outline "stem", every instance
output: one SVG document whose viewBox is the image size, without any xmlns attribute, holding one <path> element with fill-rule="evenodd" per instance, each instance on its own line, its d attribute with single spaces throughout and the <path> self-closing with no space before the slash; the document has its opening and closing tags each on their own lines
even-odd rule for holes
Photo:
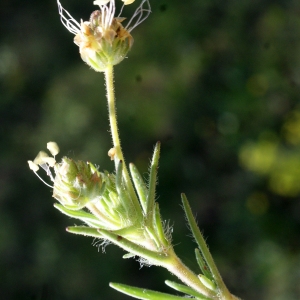
<svg viewBox="0 0 300 300">
<path fill-rule="evenodd" d="M 188 286 L 192 288 L 196 291 L 204 295 L 210 299 L 217 299 L 217 294 L 213 291 L 209 290 L 208 288 L 204 286 L 195 273 L 190 270 L 178 257 L 175 253 L 173 249 L 169 249 L 170 260 L 167 264 L 163 264 L 162 266 L 169 270 L 172 274 L 176 275 L 180 280 Z"/>
<path fill-rule="evenodd" d="M 108 106 L 109 114 L 110 128 L 112 137 L 113 145 L 115 149 L 115 154 L 114 158 L 115 164 L 116 169 L 117 169 L 117 165 L 120 160 L 124 162 L 124 159 L 123 154 L 121 148 L 120 140 L 118 130 L 115 102 L 114 87 L 113 71 L 113 67 L 112 65 L 108 65 L 105 71 L 105 77 L 107 94 Z M 126 167 L 124 163 L 124 165 L 124 170 Z"/>
<path fill-rule="evenodd" d="M 142 220 L 142 213 L 140 205 L 132 184 L 125 162 L 123 154 L 121 147 L 117 122 L 116 108 L 115 103 L 114 85 L 113 70 L 113 65 L 107 65 L 107 66 L 104 72 L 105 73 L 105 77 L 107 96 L 109 116 L 111 134 L 112 138 L 113 145 L 115 150 L 114 160 L 115 166 L 116 171 L 118 166 L 119 161 L 123 161 L 123 176 L 125 183 L 128 188 L 136 211 L 139 219 Z"/>
<path fill-rule="evenodd" d="M 130 253 L 137 255 L 148 260 L 152 265 L 160 266 L 165 268 L 180 279 L 184 283 L 200 293 L 206 296 L 210 299 L 217 299 L 217 294 L 213 291 L 204 286 L 197 276 L 186 266 L 182 262 L 177 256 L 171 246 L 165 253 L 160 252 L 152 251 L 141 246 L 108 230 L 98 229 L 98 232 L 105 238 L 124 249 Z"/>
</svg>

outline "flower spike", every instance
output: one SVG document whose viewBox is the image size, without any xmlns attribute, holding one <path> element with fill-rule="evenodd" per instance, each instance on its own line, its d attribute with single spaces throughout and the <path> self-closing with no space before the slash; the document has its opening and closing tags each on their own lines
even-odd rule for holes
<svg viewBox="0 0 300 300">
<path fill-rule="evenodd" d="M 151 10 L 149 0 L 143 0 L 126 26 L 124 27 L 121 23 L 126 19 L 115 15 L 116 8 L 115 5 L 115 0 L 97 0 L 92 3 L 100 8 L 92 13 L 89 21 L 81 21 L 80 25 L 62 6 L 59 0 L 57 0 L 58 8 L 61 21 L 68 30 L 75 35 L 74 43 L 79 46 L 79 50 L 82 60 L 85 62 L 96 71 L 103 72 L 109 65 L 113 66 L 121 62 L 126 56 L 133 44 L 133 38 L 130 33 L 133 29 L 146 19 L 149 15 Z M 124 5 L 132 4 L 133 0 L 123 0 Z M 146 2 L 147 8 L 143 7 Z"/>
</svg>

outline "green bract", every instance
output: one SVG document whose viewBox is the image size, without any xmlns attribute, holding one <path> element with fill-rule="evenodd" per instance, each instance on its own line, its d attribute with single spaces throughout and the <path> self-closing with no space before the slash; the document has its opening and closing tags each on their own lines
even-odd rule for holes
<svg viewBox="0 0 300 300">
<path fill-rule="evenodd" d="M 99 200 L 105 187 L 103 180 L 103 175 L 92 168 L 90 164 L 83 161 L 75 161 L 64 156 L 61 163 L 56 163 L 54 168 L 55 172 L 53 191 L 53 197 L 55 198 L 63 205 L 67 208 L 77 210 L 82 208 L 89 202 L 93 202 Z"/>
</svg>

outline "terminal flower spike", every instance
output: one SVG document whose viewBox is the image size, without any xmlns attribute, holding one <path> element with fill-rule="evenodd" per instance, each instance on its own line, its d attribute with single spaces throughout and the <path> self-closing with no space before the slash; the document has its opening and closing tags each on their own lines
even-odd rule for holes
<svg viewBox="0 0 300 300">
<path fill-rule="evenodd" d="M 121 62 L 126 56 L 133 44 L 133 38 L 130 32 L 146 19 L 149 15 L 151 11 L 149 0 L 143 0 L 125 27 L 124 27 L 122 23 L 126 18 L 118 16 L 115 16 L 116 11 L 115 0 L 99 0 L 92 2 L 99 7 L 99 10 L 94 11 L 91 15 L 89 21 L 81 21 L 80 23 L 73 18 L 68 11 L 63 8 L 59 0 L 57 0 L 60 18 L 63 24 L 69 31 L 75 35 L 74 43 L 79 46 L 79 50 L 82 60 L 85 62 L 96 71 L 103 72 L 108 65 L 115 65 Z M 133 0 L 123 0 L 123 6 L 133 3 Z M 121 13 L 123 8 L 122 6 Z"/>
</svg>

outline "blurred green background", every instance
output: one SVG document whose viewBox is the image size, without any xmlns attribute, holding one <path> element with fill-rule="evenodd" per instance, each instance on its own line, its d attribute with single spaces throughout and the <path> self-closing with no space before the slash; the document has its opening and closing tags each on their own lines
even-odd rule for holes
<svg viewBox="0 0 300 300">
<path fill-rule="evenodd" d="M 180 202 L 180 193 L 185 192 L 227 285 L 232 292 L 244 299 L 289 300 L 300 299 L 300 109 L 299 101 L 300 81 L 300 2 L 295 0 L 184 0 L 151 1 L 153 12 L 147 20 L 133 31 L 135 43 L 127 59 L 115 68 L 115 80 L 120 133 L 127 162 L 135 162 L 142 173 L 146 176 L 153 146 L 158 139 L 163 143 L 159 174 L 158 198 L 163 217 L 173 225 L 175 249 L 187 265 L 198 272 L 193 253 L 195 246 L 188 231 Z M 107 246 L 105 255 L 93 245 L 93 239 L 67 234 L 64 227 L 79 223 L 55 211 L 50 189 L 37 179 L 27 166 L 27 159 L 34 159 L 39 150 L 45 149 L 47 141 L 56 141 L 60 146 L 62 155 L 95 163 L 102 169 L 113 170 L 113 165 L 106 154 L 111 144 L 108 123 L 103 75 L 90 70 L 81 60 L 72 35 L 60 23 L 55 0 L 35 1 L 1 0 L 0 8 L 0 233 L 0 299 L 94 299 L 131 299 L 107 287 L 110 281 L 119 282 L 171 292 L 162 282 L 166 279 L 177 280 L 167 272 L 157 267 L 140 267 L 138 261 L 121 259 L 124 252 L 115 246 Z M 63 0 L 62 5 L 78 20 L 87 20 L 94 7 L 91 1 Z M 131 15 L 129 6 L 123 15 Z"/>
</svg>

